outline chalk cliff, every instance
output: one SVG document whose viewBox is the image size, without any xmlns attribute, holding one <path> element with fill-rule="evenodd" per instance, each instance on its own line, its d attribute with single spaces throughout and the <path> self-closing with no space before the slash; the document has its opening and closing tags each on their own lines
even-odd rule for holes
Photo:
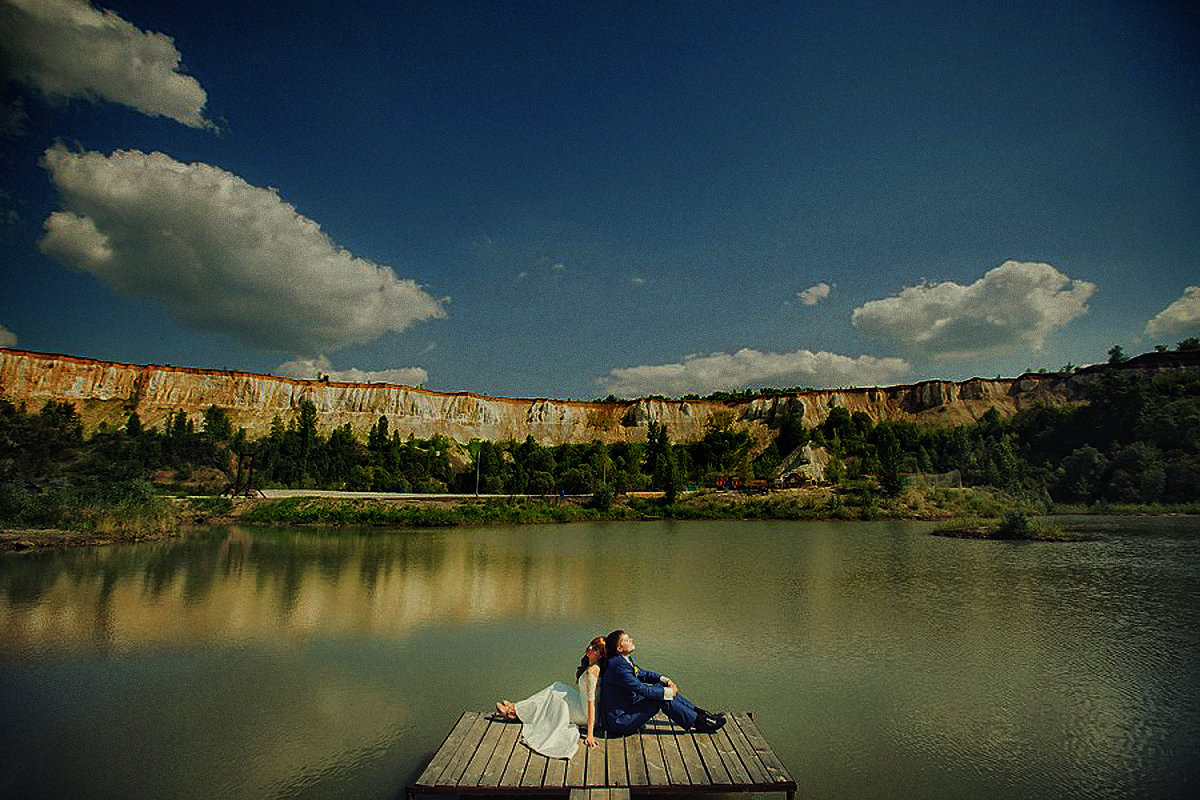
<svg viewBox="0 0 1200 800">
<path fill-rule="evenodd" d="M 467 393 L 443 393 L 389 384 L 359 384 L 301 380 L 235 371 L 114 363 L 63 355 L 0 348 L 0 396 L 35 411 L 50 399 L 74 402 L 89 432 L 102 423 L 118 428 L 135 409 L 145 425 L 162 425 L 169 414 L 181 409 L 198 421 L 211 403 L 225 409 L 236 426 L 245 426 L 253 437 L 267 432 L 275 415 L 288 421 L 303 399 L 313 401 L 324 430 L 348 423 L 362 436 L 384 414 L 391 429 L 423 439 L 438 433 L 454 439 L 522 440 L 528 435 L 545 445 L 592 441 L 644 441 L 649 421 L 665 424 L 676 441 L 699 440 L 712 424 L 729 425 L 762 435 L 781 413 L 800 413 L 808 426 L 821 422 L 835 406 L 866 413 L 874 420 L 908 420 L 920 424 L 947 425 L 971 422 L 992 408 L 1006 416 L 1037 402 L 1055 405 L 1081 400 L 1085 386 L 1104 368 L 1088 368 L 1073 375 L 1029 374 L 1016 378 L 927 381 L 911 385 L 814 391 L 728 404 L 649 399 L 612 403 L 490 397 Z M 1167 359 L 1162 365 L 1143 364 L 1140 368 L 1200 367 Z"/>
</svg>

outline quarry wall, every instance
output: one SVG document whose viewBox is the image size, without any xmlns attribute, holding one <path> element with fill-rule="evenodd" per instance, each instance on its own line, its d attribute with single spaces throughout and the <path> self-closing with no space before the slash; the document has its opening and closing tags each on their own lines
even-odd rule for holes
<svg viewBox="0 0 1200 800">
<path fill-rule="evenodd" d="M 931 426 L 969 423 L 993 408 L 1006 417 L 1035 402 L 1056 405 L 1079 400 L 1093 375 L 1088 369 L 1072 375 L 1028 374 L 1018 378 L 974 379 L 957 382 L 932 380 L 910 385 L 823 390 L 731 403 L 650 399 L 605 403 L 492 397 L 468 393 L 445 393 L 389 384 L 358 384 L 295 379 L 254 373 L 168 366 L 136 365 L 12 349 L 0 349 L 0 396 L 34 411 L 50 399 L 74 402 L 89 432 L 102 424 L 121 427 L 132 410 L 137 412 L 144 425 L 162 427 L 168 415 L 182 409 L 199 424 L 203 411 L 213 404 L 226 410 L 235 426 L 244 426 L 252 436 L 264 435 L 277 415 L 286 422 L 305 399 L 314 403 L 323 430 L 349 423 L 361 437 L 384 414 L 391 429 L 423 439 L 438 434 L 463 442 L 476 438 L 500 441 L 533 438 L 544 445 L 589 442 L 644 441 L 650 421 L 665 425 L 674 441 L 699 440 L 712 425 L 731 426 L 762 435 L 781 413 L 801 413 L 807 426 L 820 423 L 835 406 L 865 413 L 874 420 L 906 420 Z"/>
</svg>

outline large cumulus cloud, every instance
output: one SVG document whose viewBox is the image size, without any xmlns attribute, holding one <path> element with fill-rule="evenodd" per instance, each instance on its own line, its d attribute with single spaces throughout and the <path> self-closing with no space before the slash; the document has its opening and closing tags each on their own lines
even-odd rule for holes
<svg viewBox="0 0 1200 800">
<path fill-rule="evenodd" d="M 950 281 L 906 287 L 896 296 L 867 302 L 853 311 L 853 326 L 871 338 L 887 342 L 916 355 L 936 359 L 957 360 L 990 355 L 1043 350 L 1047 335 L 1088 311 L 1086 302 L 1097 289 L 1093 283 L 1069 278 L 1049 264 L 1009 260 L 966 287 Z"/>
<path fill-rule="evenodd" d="M 428 379 L 427 371 L 420 367 L 404 367 L 370 371 L 353 368 L 335 369 L 327 357 L 322 355 L 312 359 L 299 359 L 287 362 L 276 368 L 275 373 L 282 376 L 309 379 L 313 379 L 321 375 L 328 376 L 329 380 L 351 383 L 381 383 L 411 386 L 424 384 Z"/>
<path fill-rule="evenodd" d="M 247 344 L 311 356 L 403 329 L 421 320 L 444 316 L 443 305 L 411 280 L 398 278 L 391 269 L 357 257 L 334 244 L 315 222 L 301 215 L 273 189 L 255 187 L 229 172 L 203 163 L 184 164 L 158 152 L 117 151 L 109 156 L 94 152 L 73 152 L 58 144 L 45 152 L 42 160 L 59 192 L 63 210 L 49 215 L 39 246 L 42 252 L 68 266 L 91 274 L 119 292 L 161 300 L 181 321 L 196 328 L 227 334 Z"/>
<path fill-rule="evenodd" d="M 10 347 L 16 345 L 18 341 L 16 335 L 11 332 L 2 325 L 0 325 L 0 347 Z"/>
<path fill-rule="evenodd" d="M 1188 286 L 1181 297 L 1174 301 L 1147 323 L 1144 333 L 1148 336 L 1154 337 L 1163 336 L 1184 336 L 1200 334 L 1200 287 Z"/>
<path fill-rule="evenodd" d="M 0 74 L 20 81 L 37 89 L 50 98 L 107 100 L 129 106 L 151 116 L 163 116 L 193 127 L 212 127 L 202 114 L 208 95 L 193 77 L 180 73 L 180 55 L 171 37 L 141 30 L 110 11 L 97 9 L 87 0 L 0 0 Z"/>
<path fill-rule="evenodd" d="M 619 396 L 634 397 L 652 394 L 677 395 L 764 386 L 812 386 L 816 387 L 881 385 L 894 382 L 907 374 L 910 365 L 902 359 L 865 356 L 852 357 L 826 352 L 813 352 L 803 349 L 788 353 L 765 353 L 746 347 L 734 353 L 718 353 L 688 356 L 678 363 L 617 368 L 597 382 L 605 389 Z"/>
</svg>

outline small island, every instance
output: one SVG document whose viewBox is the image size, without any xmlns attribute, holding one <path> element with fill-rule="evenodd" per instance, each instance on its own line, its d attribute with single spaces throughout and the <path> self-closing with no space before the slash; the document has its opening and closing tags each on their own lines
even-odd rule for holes
<svg viewBox="0 0 1200 800">
<path fill-rule="evenodd" d="M 930 532 L 934 535 L 951 538 L 993 540 L 1057 542 L 1081 541 L 1084 537 L 1062 529 L 1057 525 L 1036 519 L 1024 511 L 1017 510 L 1006 513 L 1003 517 L 990 519 L 968 518 L 961 518 L 939 526 Z"/>
</svg>

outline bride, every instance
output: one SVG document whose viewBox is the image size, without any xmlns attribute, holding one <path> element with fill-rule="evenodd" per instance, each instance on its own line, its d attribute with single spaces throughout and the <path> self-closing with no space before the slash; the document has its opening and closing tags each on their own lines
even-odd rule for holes
<svg viewBox="0 0 1200 800">
<path fill-rule="evenodd" d="M 576 673 L 577 687 L 572 687 L 558 681 L 524 700 L 514 703 L 504 700 L 496 704 L 497 712 L 522 722 L 522 739 L 532 750 L 552 758 L 570 758 L 576 751 L 579 740 L 578 725 L 586 725 L 585 743 L 589 747 L 598 746 L 594 736 L 598 681 L 605 658 L 605 639 L 597 636 L 588 645 Z"/>
</svg>

